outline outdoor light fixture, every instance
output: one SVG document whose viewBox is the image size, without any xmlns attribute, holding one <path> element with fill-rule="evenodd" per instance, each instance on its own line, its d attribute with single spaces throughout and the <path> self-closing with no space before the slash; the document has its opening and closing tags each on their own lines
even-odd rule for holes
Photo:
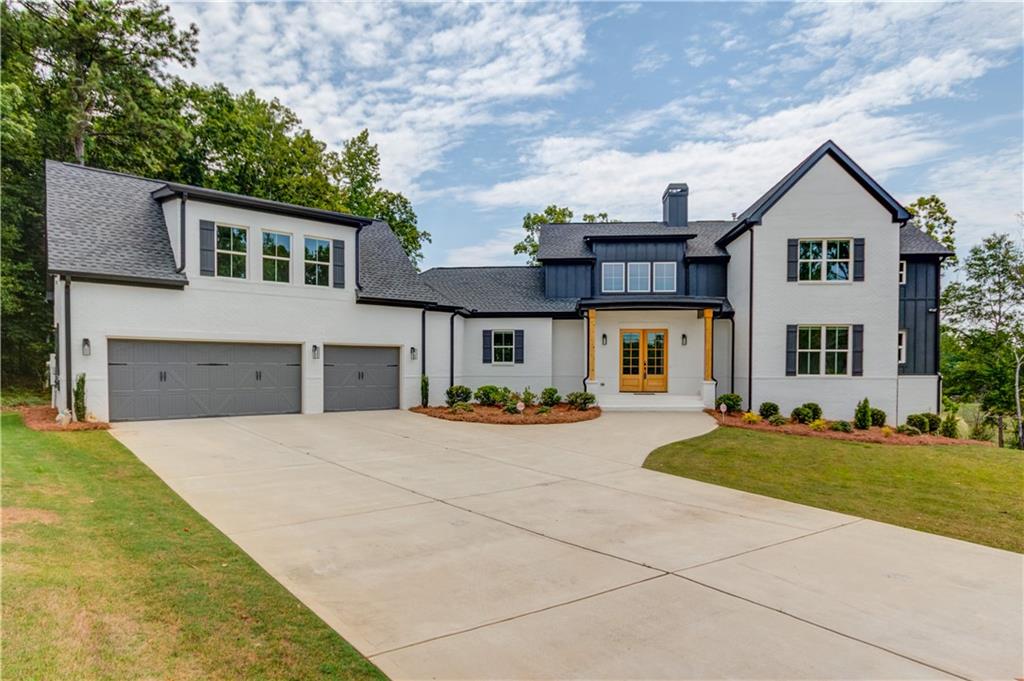
<svg viewBox="0 0 1024 681">
<path fill-rule="evenodd" d="M 682 346 L 686 346 L 688 341 L 687 336 L 685 333 L 681 335 L 681 344 Z"/>
<path fill-rule="evenodd" d="M 82 356 L 89 356 L 91 353 L 91 346 L 89 338 L 83 338 L 82 345 Z"/>
<path fill-rule="evenodd" d="M 608 339 L 607 334 L 603 333 L 601 339 L 602 345 L 607 345 L 608 341 Z"/>
<path fill-rule="evenodd" d="M 414 361 L 417 357 L 417 351 L 416 347 L 410 347 L 410 358 Z"/>
<path fill-rule="evenodd" d="M 320 349 L 318 345 L 314 344 L 312 347 L 312 355 L 313 359 L 319 359 L 320 355 Z"/>
</svg>

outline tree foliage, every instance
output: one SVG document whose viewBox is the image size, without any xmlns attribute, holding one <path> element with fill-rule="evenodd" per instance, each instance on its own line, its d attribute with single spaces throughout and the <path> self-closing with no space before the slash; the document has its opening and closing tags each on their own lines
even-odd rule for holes
<svg viewBox="0 0 1024 681">
<path fill-rule="evenodd" d="M 528 256 L 529 265 L 536 265 L 539 246 L 539 239 L 540 227 L 545 224 L 558 224 L 571 222 L 575 213 L 569 208 L 551 204 L 539 213 L 528 213 L 523 217 L 522 226 L 526 234 L 523 240 L 514 245 L 513 250 L 514 254 L 524 254 Z M 583 214 L 582 219 L 585 223 L 613 222 L 606 212 L 592 214 Z"/>
<path fill-rule="evenodd" d="M 945 203 L 937 196 L 933 194 L 927 197 L 922 196 L 906 207 L 911 216 L 910 224 L 923 231 L 937 240 L 951 251 L 956 253 L 954 228 L 958 221 L 950 215 Z M 957 259 L 954 255 L 944 260 L 944 267 L 953 268 L 957 263 Z"/>
</svg>

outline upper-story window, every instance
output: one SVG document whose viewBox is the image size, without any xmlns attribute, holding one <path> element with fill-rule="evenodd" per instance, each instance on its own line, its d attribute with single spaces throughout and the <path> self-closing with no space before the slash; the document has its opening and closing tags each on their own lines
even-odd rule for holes
<svg viewBox="0 0 1024 681">
<path fill-rule="evenodd" d="M 288 283 L 290 279 L 291 235 L 276 232 L 264 231 L 262 235 L 262 275 L 264 281 Z"/>
<path fill-rule="evenodd" d="M 304 241 L 304 278 L 307 285 L 330 286 L 331 244 L 330 240 L 306 237 Z"/>
<path fill-rule="evenodd" d="M 845 375 L 849 374 L 850 358 L 850 326 L 823 326 L 798 326 L 797 375 Z"/>
<path fill-rule="evenodd" d="M 655 262 L 653 265 L 653 288 L 654 292 L 675 292 L 677 287 L 676 276 L 676 262 Z"/>
<path fill-rule="evenodd" d="M 221 277 L 246 279 L 247 243 L 248 229 L 244 227 L 224 226 L 218 225 L 216 229 L 216 276 Z"/>
<path fill-rule="evenodd" d="M 906 284 L 907 280 L 907 260 L 899 260 L 899 284 L 902 285 Z"/>
<path fill-rule="evenodd" d="M 906 364 L 907 348 L 907 330 L 899 330 L 898 335 L 898 364 Z"/>
<path fill-rule="evenodd" d="M 625 291 L 625 264 L 621 262 L 607 262 L 602 264 L 602 292 L 609 293 L 620 293 Z"/>
<path fill-rule="evenodd" d="M 627 266 L 627 288 L 629 292 L 650 292 L 651 264 L 646 262 L 630 262 Z"/>
<path fill-rule="evenodd" d="M 799 241 L 799 264 L 798 277 L 799 281 L 849 281 L 851 277 L 852 239 L 811 239 Z"/>
</svg>

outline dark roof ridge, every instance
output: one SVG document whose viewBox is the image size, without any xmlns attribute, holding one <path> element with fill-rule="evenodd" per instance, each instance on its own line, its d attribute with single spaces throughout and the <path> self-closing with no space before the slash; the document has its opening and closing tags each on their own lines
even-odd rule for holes
<svg viewBox="0 0 1024 681">
<path fill-rule="evenodd" d="M 469 270 L 492 269 L 511 269 L 534 268 L 534 265 L 482 265 L 478 266 L 437 266 L 429 268 L 423 272 L 435 270 Z"/>
<path fill-rule="evenodd" d="M 62 161 L 51 159 L 46 159 L 46 163 L 50 163 L 69 167 L 75 169 L 107 174 L 122 177 L 166 185 L 167 181 L 126 172 L 112 170 L 66 161 Z"/>
</svg>

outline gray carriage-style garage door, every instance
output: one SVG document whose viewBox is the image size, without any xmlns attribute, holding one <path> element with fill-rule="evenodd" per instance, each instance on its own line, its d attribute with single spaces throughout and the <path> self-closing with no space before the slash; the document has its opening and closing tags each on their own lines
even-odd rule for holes
<svg viewBox="0 0 1024 681">
<path fill-rule="evenodd" d="M 324 360 L 324 411 L 341 411 L 383 409 L 395 409 L 399 407 L 399 352 L 398 348 L 343 346 L 326 346 Z"/>
<path fill-rule="evenodd" d="M 126 340 L 109 340 L 108 345 L 108 367 L 111 421 L 116 421 L 291 413 L 301 410 L 301 347 L 297 345 Z"/>
</svg>

